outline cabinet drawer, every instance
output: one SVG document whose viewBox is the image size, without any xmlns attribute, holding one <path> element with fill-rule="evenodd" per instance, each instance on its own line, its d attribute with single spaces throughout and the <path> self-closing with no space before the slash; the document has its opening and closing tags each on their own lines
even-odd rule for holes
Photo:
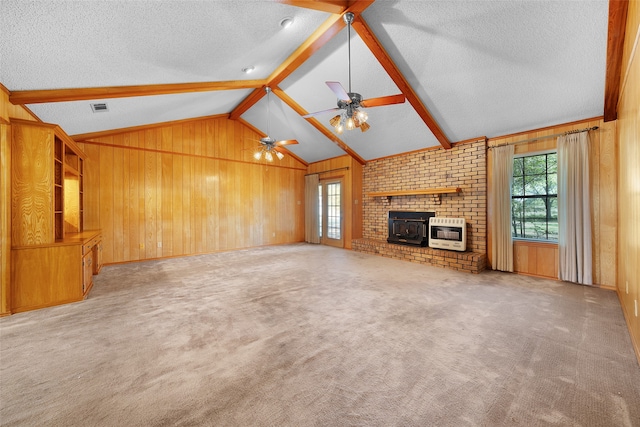
<svg viewBox="0 0 640 427">
<path fill-rule="evenodd" d="M 100 243 L 101 239 L 102 239 L 101 235 L 99 235 L 88 241 L 83 244 L 83 255 L 85 255 L 92 251 L 95 246 Z"/>
</svg>

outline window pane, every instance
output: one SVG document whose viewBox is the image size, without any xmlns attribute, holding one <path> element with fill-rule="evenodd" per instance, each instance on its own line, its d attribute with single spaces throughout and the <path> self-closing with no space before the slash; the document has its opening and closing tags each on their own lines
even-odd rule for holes
<svg viewBox="0 0 640 427">
<path fill-rule="evenodd" d="M 549 153 L 547 156 L 547 172 L 550 174 L 554 174 L 554 176 L 557 172 L 557 153 Z"/>
<path fill-rule="evenodd" d="M 524 212 L 522 199 L 512 199 L 512 229 L 513 237 L 524 237 L 524 231 L 523 212 Z"/>
<path fill-rule="evenodd" d="M 518 176 L 522 176 L 524 168 L 523 167 L 523 163 L 524 159 L 522 158 L 516 158 L 515 160 L 514 158 L 513 173 L 514 177 Z"/>
<path fill-rule="evenodd" d="M 525 238 L 546 239 L 547 232 L 546 209 L 544 200 L 540 198 L 535 198 L 531 199 L 526 199 L 524 205 Z"/>
<path fill-rule="evenodd" d="M 340 204 L 341 200 L 341 189 L 340 183 L 332 183 L 327 185 L 327 237 L 333 239 L 341 239 L 340 221 L 341 213 L 341 208 Z"/>
<path fill-rule="evenodd" d="M 541 175 L 526 175 L 524 179 L 525 181 L 525 195 L 546 195 L 546 174 Z"/>
<path fill-rule="evenodd" d="M 549 230 L 548 239 L 553 240 L 558 240 L 558 212 L 557 197 L 549 197 L 550 212 L 550 216 L 548 220 L 548 228 Z"/>
<path fill-rule="evenodd" d="M 520 196 L 524 195 L 524 180 L 522 176 L 516 177 L 514 174 L 514 178 L 512 190 L 512 195 L 515 196 Z"/>
<path fill-rule="evenodd" d="M 546 174 L 546 155 L 538 155 L 536 156 L 524 157 L 524 171 L 525 175 L 542 174 Z"/>
<path fill-rule="evenodd" d="M 548 181 L 547 186 L 548 184 L 548 189 L 547 194 L 557 194 L 557 175 L 558 174 L 554 173 L 548 175 Z"/>
</svg>

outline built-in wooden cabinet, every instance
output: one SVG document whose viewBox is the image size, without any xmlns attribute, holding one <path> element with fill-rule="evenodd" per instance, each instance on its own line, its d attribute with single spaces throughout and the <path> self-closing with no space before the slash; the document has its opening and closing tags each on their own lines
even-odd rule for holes
<svg viewBox="0 0 640 427">
<path fill-rule="evenodd" d="M 84 230 L 83 218 L 84 214 L 84 152 L 58 126 L 31 121 L 11 120 L 11 179 L 11 222 L 12 244 L 11 269 L 11 312 L 17 312 L 82 300 L 92 287 L 94 274 L 99 273 L 101 256 L 102 238 L 99 230 Z"/>
</svg>

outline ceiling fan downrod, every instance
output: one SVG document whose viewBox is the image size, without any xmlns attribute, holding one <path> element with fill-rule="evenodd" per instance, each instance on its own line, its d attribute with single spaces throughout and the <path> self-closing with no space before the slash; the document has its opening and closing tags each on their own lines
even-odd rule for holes
<svg viewBox="0 0 640 427">
<path fill-rule="evenodd" d="M 348 89 L 349 95 L 352 92 L 351 87 L 351 51 L 350 47 L 351 33 L 351 25 L 354 19 L 354 15 L 352 12 L 348 12 L 343 15 L 344 22 L 347 26 L 348 32 Z"/>
</svg>

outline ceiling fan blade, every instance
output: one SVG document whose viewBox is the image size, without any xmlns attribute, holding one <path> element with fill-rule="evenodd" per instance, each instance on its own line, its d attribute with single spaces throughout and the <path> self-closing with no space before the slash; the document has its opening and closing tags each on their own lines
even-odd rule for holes
<svg viewBox="0 0 640 427">
<path fill-rule="evenodd" d="M 326 84 L 334 93 L 338 98 L 339 99 L 348 103 L 352 102 L 348 94 L 341 84 L 338 82 L 327 81 Z"/>
<path fill-rule="evenodd" d="M 298 144 L 298 141 L 296 140 L 280 140 L 282 141 L 278 141 L 274 144 L 277 146 L 292 145 Z"/>
<path fill-rule="evenodd" d="M 396 95 L 386 96 L 375 98 L 367 99 L 360 102 L 361 106 L 366 108 L 373 107 L 388 105 L 403 103 L 405 102 L 405 98 L 404 94 L 398 94 Z"/>
<path fill-rule="evenodd" d="M 304 118 L 308 118 L 323 114 L 328 112 L 339 111 L 342 109 L 338 108 L 333 108 L 331 109 L 330 109 L 319 111 L 302 116 Z"/>
</svg>

